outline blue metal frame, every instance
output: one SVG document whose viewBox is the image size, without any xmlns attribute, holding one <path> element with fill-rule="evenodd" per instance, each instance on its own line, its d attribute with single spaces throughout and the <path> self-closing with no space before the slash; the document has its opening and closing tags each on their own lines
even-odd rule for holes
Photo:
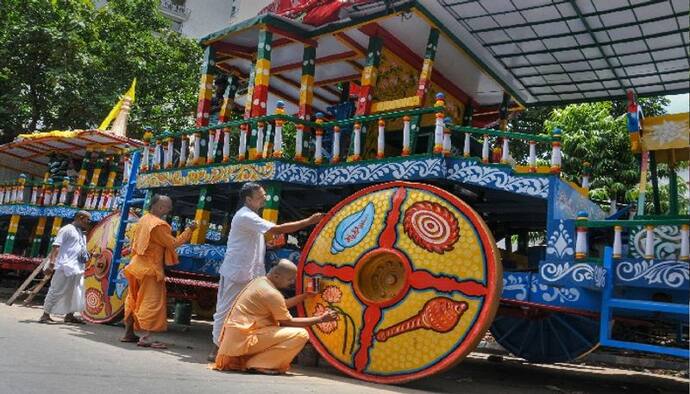
<svg viewBox="0 0 690 394">
<path fill-rule="evenodd" d="M 690 350 L 686 348 L 669 347 L 616 340 L 610 338 L 612 322 L 612 309 L 663 312 L 663 313 L 687 316 L 690 311 L 687 303 L 682 304 L 658 302 L 614 298 L 613 295 L 615 285 L 613 275 L 606 275 L 605 286 L 602 292 L 602 299 L 600 321 L 600 341 L 601 345 L 638 351 L 665 354 L 687 359 L 690 358 Z M 613 272 L 614 265 L 612 248 L 606 247 L 604 253 L 604 267 L 607 272 Z"/>
<path fill-rule="evenodd" d="M 132 157 L 132 163 L 120 213 L 120 221 L 118 226 L 116 242 L 113 252 L 113 259 L 110 268 L 108 290 L 108 296 L 113 296 L 115 289 L 115 283 L 117 279 L 118 269 L 121 259 L 122 247 L 125 241 L 125 232 L 127 227 L 130 207 L 139 202 L 133 198 L 136 187 L 137 176 L 142 154 L 137 150 Z"/>
</svg>

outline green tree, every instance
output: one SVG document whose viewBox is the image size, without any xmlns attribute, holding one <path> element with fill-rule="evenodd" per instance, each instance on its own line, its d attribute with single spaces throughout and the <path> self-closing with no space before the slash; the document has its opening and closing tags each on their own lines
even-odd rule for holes
<svg viewBox="0 0 690 394">
<path fill-rule="evenodd" d="M 592 182 L 590 187 L 592 194 L 604 199 L 618 199 L 623 197 L 626 191 L 635 186 L 639 180 L 639 163 L 631 152 L 628 134 L 624 115 L 615 116 L 611 115 L 613 106 L 611 102 L 586 103 L 585 104 L 569 105 L 564 108 L 554 110 L 549 119 L 545 123 L 549 130 L 559 127 L 563 130 L 562 158 L 562 173 L 565 178 L 574 182 L 579 183 L 583 168 L 583 162 L 591 162 L 592 174 Z"/>
<path fill-rule="evenodd" d="M 5 0 L 0 11 L 0 112 L 0 142 L 7 142 L 18 134 L 35 130 L 96 128 L 136 76 L 138 83 L 136 101 L 130 115 L 129 136 L 140 136 L 143 124 L 154 126 L 156 130 L 184 128 L 192 125 L 198 84 L 198 69 L 201 53 L 198 44 L 170 30 L 168 20 L 159 13 L 157 0 L 111 0 L 103 7 L 96 9 L 90 0 Z"/>
</svg>

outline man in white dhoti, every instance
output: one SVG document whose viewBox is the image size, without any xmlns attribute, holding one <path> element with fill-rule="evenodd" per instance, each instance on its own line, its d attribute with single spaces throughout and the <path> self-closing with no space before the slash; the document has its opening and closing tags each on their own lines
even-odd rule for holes
<svg viewBox="0 0 690 394">
<path fill-rule="evenodd" d="M 44 312 L 38 322 L 45 323 L 55 322 L 51 319 L 50 314 L 56 314 L 65 315 L 64 320 L 67 323 L 85 324 L 82 319 L 74 316 L 74 312 L 82 312 L 85 306 L 84 293 L 84 280 L 83 275 L 88 257 L 87 246 L 85 232 L 91 222 L 91 213 L 84 211 L 80 211 L 75 214 L 73 222 L 61 228 L 53 242 L 52 249 L 49 255 L 46 270 L 53 273 L 50 286 L 44 302 Z"/>
<path fill-rule="evenodd" d="M 225 319 L 237 295 L 249 282 L 255 278 L 266 275 L 264 262 L 265 256 L 265 245 L 264 234 L 277 235 L 295 232 L 319 222 L 323 214 L 317 213 L 303 220 L 280 224 L 276 224 L 262 218 L 259 213 L 266 203 L 266 193 L 261 185 L 249 182 L 243 185 L 240 191 L 240 200 L 243 205 L 234 216 L 231 223 L 224 260 L 219 270 L 220 277 L 212 336 L 215 347 L 213 352 L 209 355 L 209 361 L 214 361 L 218 350 L 219 338 Z"/>
</svg>

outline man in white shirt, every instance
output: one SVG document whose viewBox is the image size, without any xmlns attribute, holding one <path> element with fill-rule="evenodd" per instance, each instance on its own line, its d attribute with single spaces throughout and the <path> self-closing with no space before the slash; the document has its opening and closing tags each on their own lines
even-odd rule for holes
<svg viewBox="0 0 690 394">
<path fill-rule="evenodd" d="M 84 324 L 83 320 L 74 316 L 74 312 L 82 312 L 85 304 L 84 297 L 84 282 L 83 275 L 89 255 L 87 249 L 86 237 L 84 233 L 91 221 L 91 213 L 84 211 L 78 211 L 75 215 L 72 223 L 61 228 L 53 242 L 52 249 L 48 257 L 46 272 L 53 272 L 50 286 L 44 302 L 44 312 L 38 322 L 45 323 L 55 322 L 50 317 L 50 313 L 65 315 L 64 322 L 70 323 Z"/>
<path fill-rule="evenodd" d="M 324 213 L 316 213 L 305 219 L 278 225 L 262 218 L 259 214 L 260 210 L 265 206 L 266 198 L 266 191 L 257 183 L 247 183 L 242 186 L 240 193 L 240 200 L 244 205 L 236 213 L 231 222 L 225 257 L 219 270 L 220 276 L 213 330 L 213 341 L 216 346 L 214 352 L 208 356 L 210 360 L 215 360 L 220 334 L 224 321 L 238 294 L 245 286 L 249 282 L 255 278 L 266 275 L 264 262 L 265 256 L 265 235 L 275 235 L 292 233 L 319 222 Z"/>
</svg>

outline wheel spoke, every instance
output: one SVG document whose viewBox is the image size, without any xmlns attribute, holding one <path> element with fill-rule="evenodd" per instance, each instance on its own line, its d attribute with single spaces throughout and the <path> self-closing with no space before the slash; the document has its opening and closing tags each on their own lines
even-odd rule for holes
<svg viewBox="0 0 690 394">
<path fill-rule="evenodd" d="M 456 291 L 461 293 L 466 296 L 473 296 L 471 297 L 484 296 L 487 294 L 487 287 L 473 280 L 459 280 L 456 278 L 440 275 L 436 276 L 427 271 L 421 270 L 415 270 L 410 276 L 409 282 L 411 287 L 417 290 L 434 289 L 443 292 L 451 292 Z"/>
<path fill-rule="evenodd" d="M 374 329 L 378 324 L 382 316 L 380 308 L 374 305 L 366 306 L 364 313 L 363 324 L 360 334 L 359 347 L 354 357 L 354 361 L 355 369 L 360 372 L 365 369 L 369 361 L 369 350 L 373 344 L 374 334 Z"/>
<path fill-rule="evenodd" d="M 329 278 L 335 278 L 343 282 L 352 282 L 354 275 L 354 266 L 336 266 L 333 264 L 328 264 L 320 265 L 314 262 L 307 262 L 304 267 L 304 273 L 310 276 L 320 275 Z"/>
<path fill-rule="evenodd" d="M 405 199 L 407 192 L 405 188 L 398 188 L 395 193 L 392 199 L 393 206 L 392 206 L 387 217 L 385 227 L 379 238 L 378 245 L 382 248 L 392 248 L 397 240 L 397 233 L 396 229 L 401 215 L 400 208 Z"/>
</svg>

